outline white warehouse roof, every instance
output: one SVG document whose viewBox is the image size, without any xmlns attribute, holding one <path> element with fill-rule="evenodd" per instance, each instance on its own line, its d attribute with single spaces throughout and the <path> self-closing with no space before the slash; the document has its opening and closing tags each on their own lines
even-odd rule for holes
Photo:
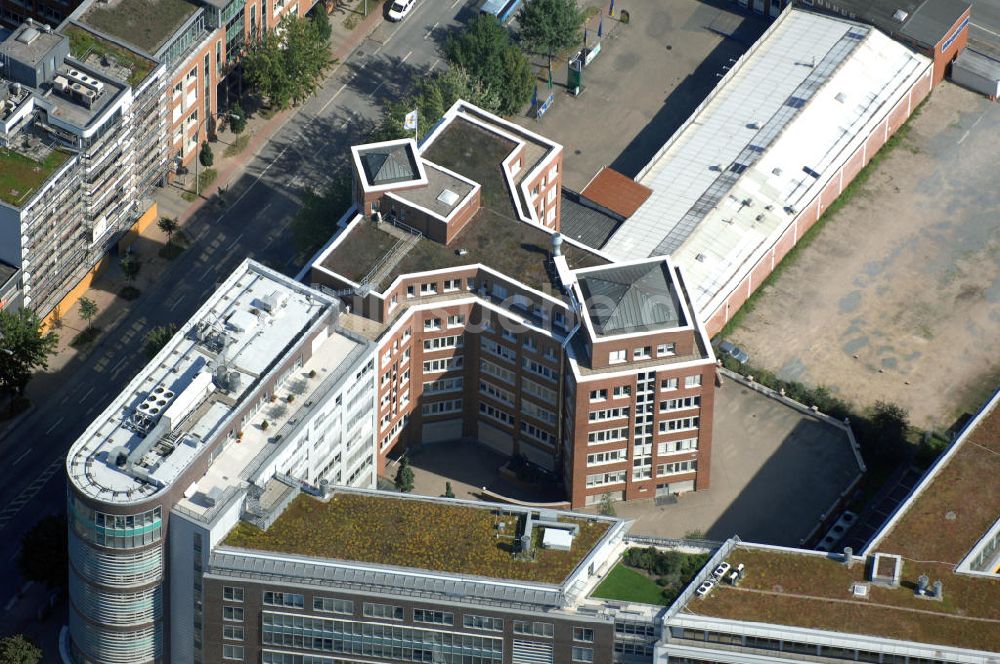
<svg viewBox="0 0 1000 664">
<path fill-rule="evenodd" d="M 619 261 L 670 254 L 687 275 L 695 305 L 702 316 L 709 316 L 792 222 L 796 213 L 812 200 L 890 110 L 931 67 L 931 60 L 910 50 L 871 27 L 840 18 L 790 8 L 735 65 L 706 100 L 635 179 L 654 192 L 602 247 L 603 253 Z"/>
</svg>

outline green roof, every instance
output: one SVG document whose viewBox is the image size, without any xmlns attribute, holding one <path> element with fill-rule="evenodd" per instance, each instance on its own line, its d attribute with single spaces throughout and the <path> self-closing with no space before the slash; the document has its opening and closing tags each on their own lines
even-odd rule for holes
<svg viewBox="0 0 1000 664">
<path fill-rule="evenodd" d="M 0 148 L 0 200 L 18 207 L 26 203 L 32 193 L 42 186 L 51 175 L 70 158 L 70 154 L 60 150 L 53 150 L 40 162 L 7 148 Z"/>
<path fill-rule="evenodd" d="M 150 54 L 154 54 L 181 26 L 187 19 L 197 11 L 197 5 L 185 0 L 121 0 L 112 7 L 104 7 L 94 3 L 81 18 L 81 21 L 107 35 L 133 45 Z"/>
<path fill-rule="evenodd" d="M 130 70 L 127 82 L 133 87 L 137 87 L 155 66 L 155 62 L 123 47 L 100 37 L 89 31 L 79 26 L 71 24 L 63 30 L 70 40 L 70 50 L 73 57 L 84 63 L 89 55 L 95 55 L 99 57 L 107 57 Z"/>
</svg>

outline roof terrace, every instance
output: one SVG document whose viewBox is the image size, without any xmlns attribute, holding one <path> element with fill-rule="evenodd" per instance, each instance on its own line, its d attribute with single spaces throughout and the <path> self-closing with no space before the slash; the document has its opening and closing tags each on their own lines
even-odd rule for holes
<svg viewBox="0 0 1000 664">
<path fill-rule="evenodd" d="M 239 523 L 222 544 L 227 546 L 365 563 L 501 579 L 561 584 L 603 539 L 616 521 L 611 519 L 559 512 L 542 513 L 543 524 L 533 526 L 532 555 L 522 558 L 514 555 L 517 535 L 529 510 L 517 507 L 470 503 L 386 493 L 341 491 L 325 502 L 305 495 L 298 496 L 266 532 L 244 522 Z M 578 527 L 569 550 L 541 547 L 544 526 L 556 520 L 568 530 Z"/>
<path fill-rule="evenodd" d="M 141 83 L 155 66 L 155 62 L 124 47 L 102 38 L 80 26 L 70 23 L 62 31 L 70 38 L 70 53 L 76 59 L 106 74 L 127 82 L 134 87 Z"/>
<path fill-rule="evenodd" d="M 66 459 L 68 475 L 80 493 L 108 503 L 126 503 L 147 498 L 177 481 L 195 460 L 234 426 L 230 422 L 256 392 L 260 383 L 287 354 L 294 352 L 330 316 L 335 304 L 330 299 L 248 260 L 229 278 L 74 443 Z M 239 482 L 238 475 L 226 475 L 229 482 Z M 241 456 L 232 462 L 237 465 L 248 460 Z"/>
<path fill-rule="evenodd" d="M 867 598 L 855 597 L 851 591 L 853 584 L 868 584 L 871 560 L 846 567 L 840 555 L 738 546 L 729 557 L 730 564 L 744 563 L 748 573 L 739 588 L 721 584 L 706 599 L 689 602 L 685 612 L 746 622 L 769 623 L 906 640 L 921 643 L 1000 653 L 1000 578 L 956 572 L 956 567 L 997 520 L 1000 503 L 1000 410 L 995 407 L 1000 397 L 995 397 L 979 420 L 958 439 L 951 452 L 917 488 L 894 524 L 870 547 L 878 552 L 901 555 L 903 562 L 899 587 L 869 586 Z M 914 593 L 920 575 L 943 582 L 942 601 L 920 598 Z"/>
</svg>

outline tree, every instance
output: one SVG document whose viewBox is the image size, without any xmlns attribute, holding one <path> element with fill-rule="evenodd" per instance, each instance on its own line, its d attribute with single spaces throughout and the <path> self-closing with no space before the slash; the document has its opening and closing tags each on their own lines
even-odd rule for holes
<svg viewBox="0 0 1000 664">
<path fill-rule="evenodd" d="M 0 310 L 0 392 L 9 395 L 22 395 L 34 369 L 46 369 L 48 357 L 56 352 L 59 337 L 53 332 L 43 332 L 41 328 L 41 320 L 35 312 L 28 308 L 22 308 L 15 311 Z"/>
<path fill-rule="evenodd" d="M 616 513 L 612 498 L 610 493 L 606 493 L 601 496 L 599 511 L 600 515 L 615 517 Z"/>
<path fill-rule="evenodd" d="M 230 127 L 235 134 L 240 135 L 245 129 L 247 120 L 246 113 L 238 101 L 229 111 Z"/>
<path fill-rule="evenodd" d="M 906 436 L 909 430 L 908 411 L 904 408 L 896 404 L 879 400 L 875 403 L 870 412 L 871 439 L 872 451 L 876 456 L 884 460 L 890 461 L 899 455 L 906 443 Z"/>
<path fill-rule="evenodd" d="M 173 234 L 178 230 L 179 225 L 176 219 L 164 216 L 158 222 L 158 228 L 167 235 L 167 246 L 171 245 Z"/>
<path fill-rule="evenodd" d="M 0 639 L 0 664 L 38 664 L 41 660 L 43 651 L 21 634 L 18 634 Z"/>
<path fill-rule="evenodd" d="M 79 313 L 81 318 L 85 321 L 88 330 L 91 326 L 92 320 L 97 316 L 99 309 L 97 304 L 89 298 L 84 297 L 79 300 Z"/>
<path fill-rule="evenodd" d="M 316 29 L 318 37 L 328 41 L 331 37 L 332 33 L 332 29 L 330 25 L 327 10 L 324 2 L 317 2 L 312 12 L 311 19 L 316 25 Z"/>
<path fill-rule="evenodd" d="M 121 258 L 120 263 L 122 271 L 127 283 L 132 284 L 136 279 L 141 266 L 141 261 L 131 254 L 127 254 Z"/>
<path fill-rule="evenodd" d="M 66 588 L 68 563 L 67 552 L 67 521 L 64 515 L 51 515 L 41 519 L 24 535 L 18 559 L 18 566 L 21 573 L 26 579 L 43 583 L 50 589 Z"/>
<path fill-rule="evenodd" d="M 167 343 L 177 331 L 177 326 L 173 324 L 158 326 L 147 332 L 145 339 L 146 342 L 144 351 L 148 359 L 152 359 Z"/>
<path fill-rule="evenodd" d="M 274 31 L 265 32 L 254 42 L 249 45 L 243 63 L 246 81 L 256 91 L 267 98 L 274 107 L 283 109 L 296 104 L 310 95 L 318 87 L 326 70 L 332 62 L 329 47 L 329 35 L 322 35 L 317 21 L 292 14 L 285 14 Z"/>
<path fill-rule="evenodd" d="M 211 147 L 207 141 L 203 141 L 203 143 L 199 155 L 199 160 L 202 166 L 207 168 L 212 166 L 214 163 L 214 154 Z"/>
<path fill-rule="evenodd" d="M 413 490 L 414 486 L 414 474 L 407 457 L 404 456 L 400 461 L 398 469 L 395 477 L 394 484 L 398 491 L 407 493 Z"/>
<path fill-rule="evenodd" d="M 456 497 L 453 491 L 452 486 L 450 481 L 446 481 L 445 490 L 443 497 L 448 498 L 454 498 Z"/>
<path fill-rule="evenodd" d="M 449 37 L 445 45 L 445 54 L 451 65 L 461 67 L 471 80 L 476 82 L 481 89 L 495 91 L 497 102 L 496 107 L 486 109 L 508 115 L 518 112 L 529 98 L 533 88 L 533 78 L 528 60 L 512 40 L 509 32 L 493 15 L 479 14 L 460 32 Z"/>
<path fill-rule="evenodd" d="M 580 41 L 584 17 L 578 8 L 575 0 L 528 0 L 519 11 L 518 16 L 521 40 L 528 49 L 547 56 L 550 78 L 552 58 L 560 52 L 577 45 Z"/>
</svg>

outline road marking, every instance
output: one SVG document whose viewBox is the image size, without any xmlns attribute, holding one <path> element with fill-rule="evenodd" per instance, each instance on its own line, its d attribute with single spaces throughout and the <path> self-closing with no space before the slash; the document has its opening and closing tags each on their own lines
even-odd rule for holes
<svg viewBox="0 0 1000 664">
<path fill-rule="evenodd" d="M 425 41 L 429 39 L 433 34 L 434 30 L 436 30 L 440 23 L 436 22 L 427 32 L 423 38 Z"/>
<path fill-rule="evenodd" d="M 405 63 L 408 58 L 413 54 L 413 51 L 411 50 L 401 59 L 401 63 Z"/>
<path fill-rule="evenodd" d="M 95 387 L 93 385 L 81 398 L 78 403 L 82 404 L 86 401 L 90 394 L 94 391 Z"/>
<path fill-rule="evenodd" d="M 27 456 L 31 453 L 32 449 L 31 447 L 26 450 L 12 462 L 11 466 L 15 466 Z"/>
<path fill-rule="evenodd" d="M 12 561 L 16 559 L 20 553 L 22 549 L 22 546 L 19 546 L 17 549 L 9 559 L 9 561 Z"/>
<path fill-rule="evenodd" d="M 375 94 L 385 83 L 385 81 L 381 81 L 378 86 L 372 91 L 371 95 L 373 98 Z"/>
<path fill-rule="evenodd" d="M 0 530 L 4 529 L 9 523 L 25 505 L 33 499 L 55 473 L 61 469 L 65 460 L 65 456 L 59 456 L 24 490 L 19 494 L 17 498 L 5 507 L 0 513 Z M 62 420 L 62 417 L 57 423 Z"/>
<path fill-rule="evenodd" d="M 127 358 L 123 357 L 112 367 L 111 372 L 113 373 L 125 362 Z"/>
<path fill-rule="evenodd" d="M 58 405 L 63 405 L 68 400 L 69 396 L 67 393 L 59 402 Z"/>
<path fill-rule="evenodd" d="M 429 68 L 428 73 L 432 73 L 436 67 L 440 62 L 440 58 L 436 58 Z"/>
<path fill-rule="evenodd" d="M 453 9 L 459 4 L 464 1 L 462 0 L 455 0 L 455 2 L 451 5 L 451 9 Z"/>
<path fill-rule="evenodd" d="M 964 141 L 970 134 L 972 130 L 967 130 L 958 140 L 956 144 L 961 145 Z"/>
<path fill-rule="evenodd" d="M 185 299 L 186 295 L 187 294 L 184 294 L 177 298 L 177 299 L 169 309 L 170 312 L 174 311 L 179 304 Z"/>
<path fill-rule="evenodd" d="M 198 281 L 202 281 L 218 268 L 218 264 L 213 263 L 208 266 L 204 272 L 198 280 Z"/>
<path fill-rule="evenodd" d="M 226 247 L 225 251 L 228 252 L 232 250 L 242 239 L 244 235 L 242 232 L 230 245 Z M 259 211 L 258 214 L 264 211 L 271 204 L 269 204 Z"/>
<path fill-rule="evenodd" d="M 16 595 L 11 597 L 4 607 L 4 612 L 8 612 L 17 604 L 18 598 Z"/>
</svg>

